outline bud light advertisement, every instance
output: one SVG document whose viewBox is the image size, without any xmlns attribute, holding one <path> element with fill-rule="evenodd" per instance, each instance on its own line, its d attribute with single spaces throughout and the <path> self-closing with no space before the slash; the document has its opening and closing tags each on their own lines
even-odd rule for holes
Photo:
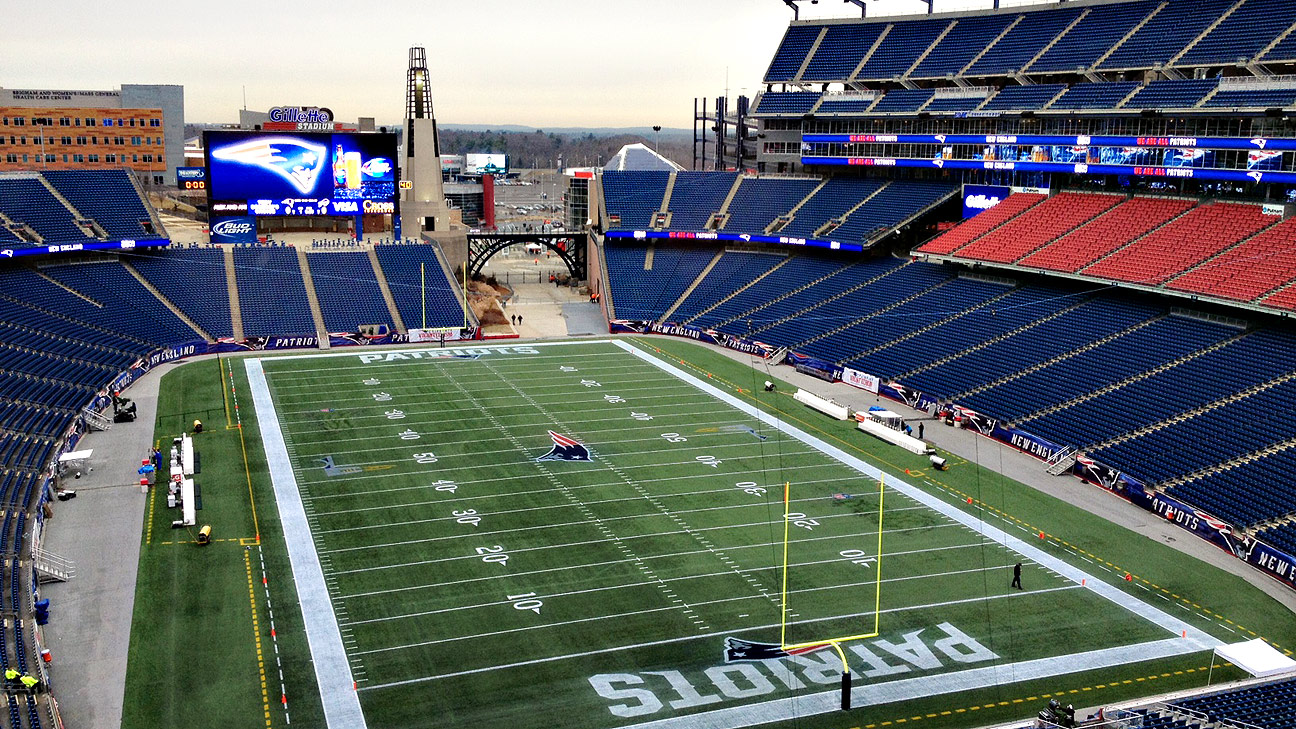
<svg viewBox="0 0 1296 729">
<path fill-rule="evenodd" d="M 1012 191 L 1010 187 L 1000 186 L 974 185 L 963 185 L 963 218 L 970 218 L 998 204 L 1008 197 Z"/>
<path fill-rule="evenodd" d="M 209 196 L 216 200 L 247 200 L 250 209 L 265 210 L 282 210 L 294 207 L 286 201 L 349 201 L 344 205 L 331 205 L 335 210 L 376 211 L 392 212 L 396 197 L 397 140 L 395 134 L 211 131 L 204 134 Z M 317 202 L 311 209 L 321 211 L 311 214 L 325 214 L 331 204 Z M 365 201 L 389 204 L 380 206 L 364 205 Z"/>
<path fill-rule="evenodd" d="M 220 219 L 212 224 L 210 232 L 210 238 L 212 243 L 257 243 L 257 232 L 255 218 L 251 216 L 240 216 Z"/>
</svg>

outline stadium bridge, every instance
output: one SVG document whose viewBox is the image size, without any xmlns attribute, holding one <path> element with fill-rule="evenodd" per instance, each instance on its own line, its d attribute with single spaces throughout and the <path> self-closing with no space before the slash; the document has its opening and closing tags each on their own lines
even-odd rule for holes
<svg viewBox="0 0 1296 729">
<path fill-rule="evenodd" d="M 578 280 L 585 280 L 588 273 L 586 235 L 582 232 L 566 232 L 564 233 L 489 233 L 468 235 L 468 271 L 470 276 L 475 276 L 480 273 L 489 259 L 499 252 L 513 245 L 535 243 L 556 254 L 564 263 L 573 277 Z"/>
</svg>

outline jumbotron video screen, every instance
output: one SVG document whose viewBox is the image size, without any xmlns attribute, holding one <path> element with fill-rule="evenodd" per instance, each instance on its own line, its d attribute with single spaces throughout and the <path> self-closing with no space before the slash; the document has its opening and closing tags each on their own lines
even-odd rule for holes
<svg viewBox="0 0 1296 729">
<path fill-rule="evenodd" d="M 375 133 L 333 133 L 213 131 L 204 134 L 210 200 L 224 209 L 243 208 L 251 215 L 341 215 L 392 212 L 396 201 L 396 170 L 397 138 L 395 134 Z"/>
</svg>

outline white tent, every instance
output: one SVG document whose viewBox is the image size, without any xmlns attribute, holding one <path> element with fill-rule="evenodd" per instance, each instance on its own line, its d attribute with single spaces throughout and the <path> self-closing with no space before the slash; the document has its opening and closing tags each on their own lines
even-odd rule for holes
<svg viewBox="0 0 1296 729">
<path fill-rule="evenodd" d="M 1215 655 L 1229 662 L 1256 677 L 1266 677 L 1296 671 L 1296 661 L 1286 656 L 1272 647 L 1261 638 L 1244 642 L 1219 646 L 1215 650 Z M 1214 661 L 1213 656 L 1211 668 L 1213 669 Z"/>
</svg>

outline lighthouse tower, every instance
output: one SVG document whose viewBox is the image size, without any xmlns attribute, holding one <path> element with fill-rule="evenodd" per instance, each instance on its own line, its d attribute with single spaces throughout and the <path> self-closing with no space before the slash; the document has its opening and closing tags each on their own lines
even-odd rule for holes
<svg viewBox="0 0 1296 729">
<path fill-rule="evenodd" d="M 401 216 L 402 236 L 417 239 L 421 233 L 444 233 L 450 230 L 449 214 L 443 189 L 438 136 L 430 90 L 430 80 L 424 47 L 410 47 L 407 80 L 407 109 L 404 133 L 404 165 L 402 171 L 402 181 L 411 183 L 401 194 Z"/>
</svg>

